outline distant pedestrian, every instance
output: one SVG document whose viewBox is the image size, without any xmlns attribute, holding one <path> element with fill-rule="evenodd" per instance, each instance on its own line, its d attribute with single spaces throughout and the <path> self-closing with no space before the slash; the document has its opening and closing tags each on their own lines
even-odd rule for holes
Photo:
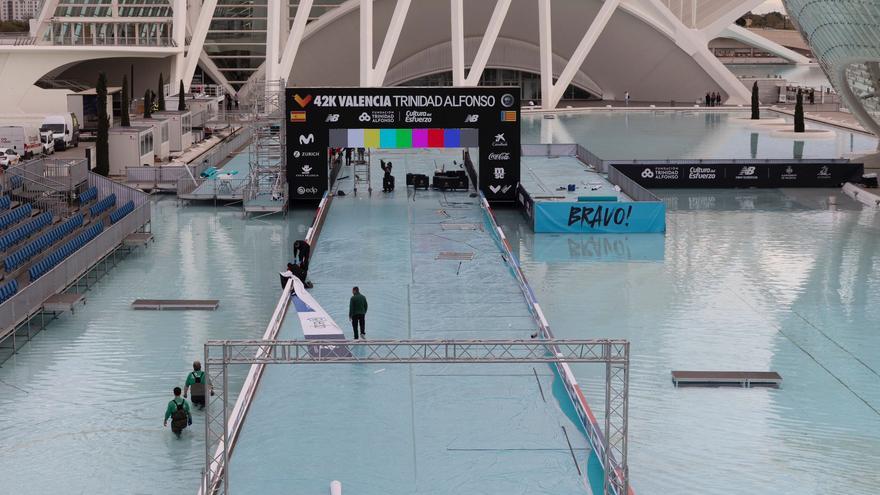
<svg viewBox="0 0 880 495">
<path fill-rule="evenodd" d="M 812 104 L 810 105 L 815 104 L 815 89 L 811 88 L 809 92 L 809 103 Z"/>
<path fill-rule="evenodd" d="M 308 267 L 309 262 L 310 258 L 310 246 L 307 241 L 303 240 L 296 240 L 293 245 L 293 252 L 294 260 L 298 263 Z"/>
<path fill-rule="evenodd" d="M 181 395 L 181 388 L 176 386 L 173 390 L 174 398 L 167 404 L 163 426 L 167 427 L 169 417 L 171 420 L 171 430 L 179 439 L 183 430 L 191 424 L 191 416 L 189 404 Z"/>
<path fill-rule="evenodd" d="M 345 156 L 345 165 L 349 165 L 351 164 L 352 154 L 352 148 L 348 147 L 344 150 Z"/>
<path fill-rule="evenodd" d="M 715 94 L 715 102 L 716 106 L 721 106 L 722 101 L 722 97 L 720 93 L 721 92 L 719 92 Z"/>
<path fill-rule="evenodd" d="M 197 360 L 193 362 L 193 371 L 188 374 L 185 383 L 183 391 L 183 398 L 187 399 L 187 395 L 191 390 L 191 396 L 192 404 L 199 407 L 200 409 L 204 409 L 206 401 L 206 391 L 210 390 L 211 395 L 213 395 L 213 391 L 209 386 L 206 374 L 201 369 L 201 362 Z"/>
<path fill-rule="evenodd" d="M 234 106 L 237 111 L 239 108 L 239 97 L 237 93 L 234 96 Z"/>
<path fill-rule="evenodd" d="M 628 106 L 629 104 L 630 98 L 630 94 L 627 90 L 624 95 L 625 105 Z"/>
<path fill-rule="evenodd" d="M 353 287 L 352 292 L 353 294 L 350 300 L 349 314 L 349 318 L 352 323 L 354 334 L 355 341 L 359 338 L 365 338 L 365 317 L 368 307 L 367 299 L 360 292 L 358 287 Z M 358 331 L 360 326 L 360 334 Z"/>
<path fill-rule="evenodd" d="M 705 106 L 707 107 L 711 106 L 710 95 L 711 94 L 707 92 L 705 95 Z"/>
</svg>

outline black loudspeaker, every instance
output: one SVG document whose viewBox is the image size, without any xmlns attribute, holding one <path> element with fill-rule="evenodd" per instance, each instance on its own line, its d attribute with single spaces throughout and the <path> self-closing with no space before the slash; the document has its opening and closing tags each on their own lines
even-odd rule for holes
<svg viewBox="0 0 880 495">
<path fill-rule="evenodd" d="M 429 179 L 427 175 L 421 174 L 413 174 L 413 185 L 416 189 L 421 188 L 427 190 L 429 187 Z"/>
<path fill-rule="evenodd" d="M 395 185 L 395 180 L 394 176 L 390 175 L 383 176 L 383 192 L 393 192 Z"/>
<path fill-rule="evenodd" d="M 435 189 L 446 190 L 455 190 L 460 189 L 467 190 L 469 186 L 469 181 L 466 175 L 458 176 L 456 173 L 456 176 L 440 175 L 435 175 L 433 179 L 433 186 Z"/>
</svg>

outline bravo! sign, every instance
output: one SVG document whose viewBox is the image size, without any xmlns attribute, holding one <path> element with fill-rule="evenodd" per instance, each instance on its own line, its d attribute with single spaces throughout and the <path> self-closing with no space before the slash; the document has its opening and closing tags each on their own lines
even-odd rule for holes
<svg viewBox="0 0 880 495">
<path fill-rule="evenodd" d="M 560 232 L 601 233 L 665 233 L 665 205 L 660 202 L 546 202 L 535 204 L 535 212 L 534 229 L 536 233 Z"/>
</svg>

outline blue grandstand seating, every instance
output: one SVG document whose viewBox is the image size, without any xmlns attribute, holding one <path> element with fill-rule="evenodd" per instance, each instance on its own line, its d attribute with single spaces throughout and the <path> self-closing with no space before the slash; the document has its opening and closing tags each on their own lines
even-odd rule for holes
<svg viewBox="0 0 880 495">
<path fill-rule="evenodd" d="M 115 211 L 110 214 L 110 220 L 111 224 L 114 224 L 120 220 L 125 216 L 130 213 L 134 210 L 134 205 L 133 201 L 129 201 L 124 205 L 120 207 Z"/>
<path fill-rule="evenodd" d="M 36 280 L 72 254 L 102 232 L 104 227 L 102 223 L 97 223 L 61 246 L 45 258 L 34 264 L 28 271 L 31 281 Z"/>
<path fill-rule="evenodd" d="M 0 215 L 0 229 L 4 229 L 31 215 L 32 207 L 29 203 L 15 209 Z"/>
<path fill-rule="evenodd" d="M 96 187 L 92 187 L 79 195 L 79 203 L 82 205 L 89 203 L 96 199 L 98 192 Z"/>
<path fill-rule="evenodd" d="M 10 178 L 9 182 L 10 186 L 10 190 L 14 190 L 20 188 L 23 184 L 23 178 L 17 175 L 12 175 Z"/>
<path fill-rule="evenodd" d="M 52 222 L 53 217 L 51 212 L 44 212 L 36 217 L 33 221 L 13 229 L 9 232 L 0 236 L 0 250 L 5 251 L 10 247 L 34 233 Z"/>
<path fill-rule="evenodd" d="M 83 224 L 83 214 L 77 214 L 61 224 L 55 227 L 48 232 L 41 235 L 20 249 L 14 252 L 5 258 L 3 262 L 4 267 L 7 273 L 16 269 L 36 255 L 50 247 L 56 242 L 77 229 Z"/>
<path fill-rule="evenodd" d="M 11 201 L 10 196 L 7 195 L 0 197 L 0 210 L 4 210 L 8 209 L 11 205 Z"/>
<path fill-rule="evenodd" d="M 116 198 L 115 194 L 110 194 L 110 195 L 102 199 L 88 209 L 91 217 L 94 217 L 102 213 L 116 204 Z"/>
<path fill-rule="evenodd" d="M 1 304 L 17 293 L 18 288 L 18 284 L 16 280 L 13 280 L 0 287 L 0 304 Z"/>
</svg>

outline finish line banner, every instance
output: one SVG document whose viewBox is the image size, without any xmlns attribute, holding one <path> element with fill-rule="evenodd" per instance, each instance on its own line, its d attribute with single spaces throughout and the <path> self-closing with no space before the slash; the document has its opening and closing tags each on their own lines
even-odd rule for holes
<svg viewBox="0 0 880 495">
<path fill-rule="evenodd" d="M 787 188 L 792 187 L 815 188 L 839 188 L 844 182 L 859 181 L 865 168 L 862 164 L 848 163 L 801 163 L 797 162 L 785 163 L 754 163 L 740 164 L 734 163 L 662 164 L 615 163 L 611 161 L 608 165 L 616 169 L 645 188 Z"/>
<path fill-rule="evenodd" d="M 377 88 L 343 87 L 286 88 L 285 98 L 286 124 L 286 167 L 291 200 L 319 201 L 328 187 L 328 148 L 406 149 L 411 148 L 478 148 L 478 176 L 475 184 L 490 202 L 515 202 L 516 187 L 520 179 L 520 87 L 401 87 Z"/>
<path fill-rule="evenodd" d="M 540 233 L 665 233 L 665 204 L 661 202 L 535 202 L 534 207 L 534 232 Z"/>
</svg>

